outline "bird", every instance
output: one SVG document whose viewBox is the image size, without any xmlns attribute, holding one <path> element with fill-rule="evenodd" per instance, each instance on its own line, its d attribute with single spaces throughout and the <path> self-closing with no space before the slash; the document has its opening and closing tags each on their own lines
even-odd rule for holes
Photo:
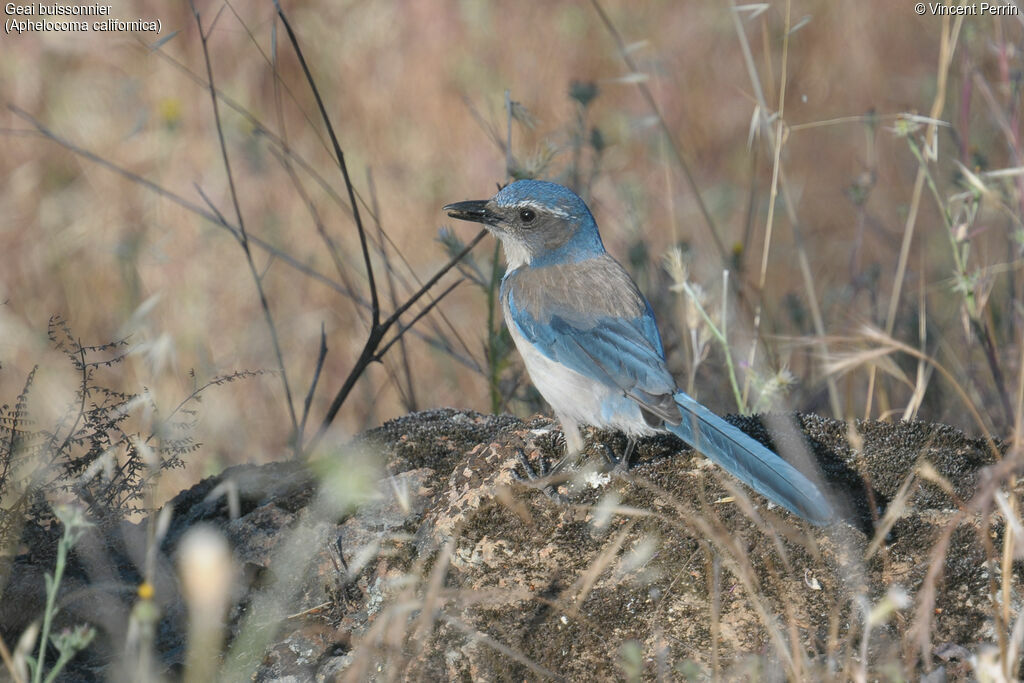
<svg viewBox="0 0 1024 683">
<path fill-rule="evenodd" d="M 505 185 L 491 199 L 456 202 L 442 207 L 449 217 L 481 224 L 501 242 L 507 266 L 500 288 L 500 301 L 505 322 L 534 385 L 552 408 L 563 429 L 568 457 L 584 450 L 581 424 L 620 430 L 630 439 L 619 465 L 627 468 L 637 438 L 670 431 L 755 491 L 815 525 L 825 525 L 834 520 L 833 508 L 818 487 L 788 462 L 681 391 L 667 367 L 662 341 L 651 306 L 627 271 L 605 249 L 595 219 L 583 199 L 567 187 L 550 181 L 523 179 Z"/>
</svg>

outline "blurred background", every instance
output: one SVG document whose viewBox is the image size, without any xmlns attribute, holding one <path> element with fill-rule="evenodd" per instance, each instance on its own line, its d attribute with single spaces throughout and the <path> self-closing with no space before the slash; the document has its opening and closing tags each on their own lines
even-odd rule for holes
<svg viewBox="0 0 1024 683">
<path fill-rule="evenodd" d="M 920 418 L 1009 438 L 1020 416 L 1022 194 L 1020 190 L 1021 16 L 947 18 L 915 14 L 912 3 L 779 1 L 738 7 L 720 2 L 499 2 L 375 0 L 283 3 L 343 149 L 365 224 L 384 317 L 442 267 L 478 227 L 448 220 L 439 207 L 449 202 L 488 197 L 512 177 L 540 177 L 570 184 L 589 201 L 610 252 L 627 266 L 655 307 L 673 370 L 681 384 L 718 413 L 802 409 L 839 417 Z M 288 458 L 292 425 L 280 371 L 284 367 L 298 417 L 317 367 L 322 328 L 328 347 L 304 434 L 313 433 L 363 348 L 369 326 L 369 288 L 345 185 L 302 69 L 270 2 L 199 3 L 241 215 L 250 236 L 254 271 L 235 237 L 173 198 L 238 224 L 219 143 L 199 32 L 187 3 L 119 1 L 111 9 L 117 19 L 161 19 L 163 33 L 39 33 L 4 36 L 0 56 L 0 304 L 0 403 L 13 403 L 34 366 L 35 421 L 52 423 L 73 400 L 78 375 L 47 337 L 48 320 L 59 315 L 83 345 L 127 339 L 122 362 L 95 370 L 108 388 L 149 396 L 133 419 L 143 435 L 154 414 L 167 414 L 197 387 L 240 370 L 272 371 L 207 389 L 196 409 L 195 439 L 203 444 L 178 475 L 161 482 L 163 497 L 228 464 Z M 493 285 L 503 265 L 489 236 L 432 291 L 463 281 L 361 377 L 339 412 L 324 446 L 415 409 L 447 407 L 529 414 L 543 409 L 493 315 Z M 276 350 L 252 272 L 262 283 L 281 353 Z M 430 299 L 428 295 L 401 319 L 408 324 Z"/>
</svg>

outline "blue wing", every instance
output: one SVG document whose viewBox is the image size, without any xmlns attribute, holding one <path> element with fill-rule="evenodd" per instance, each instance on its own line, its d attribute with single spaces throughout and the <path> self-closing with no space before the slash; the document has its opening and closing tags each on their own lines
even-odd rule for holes
<svg viewBox="0 0 1024 683">
<path fill-rule="evenodd" d="M 578 311 L 555 307 L 547 311 L 547 320 L 541 322 L 516 304 L 514 290 L 505 292 L 509 320 L 534 347 L 547 357 L 585 376 L 594 378 L 610 387 L 616 387 L 655 416 L 673 424 L 679 423 L 681 416 L 674 400 L 675 382 L 665 364 L 663 348 L 652 311 L 645 300 L 643 315 L 630 318 L 607 316 L 589 316 Z"/>
</svg>

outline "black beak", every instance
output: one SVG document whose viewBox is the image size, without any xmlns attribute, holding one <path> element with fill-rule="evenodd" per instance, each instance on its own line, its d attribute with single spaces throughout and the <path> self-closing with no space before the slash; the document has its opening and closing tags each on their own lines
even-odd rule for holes
<svg viewBox="0 0 1024 683">
<path fill-rule="evenodd" d="M 488 200 L 472 200 L 448 204 L 442 208 L 450 217 L 462 220 L 481 223 L 488 225 L 496 225 L 498 222 L 498 216 L 487 208 Z"/>
</svg>

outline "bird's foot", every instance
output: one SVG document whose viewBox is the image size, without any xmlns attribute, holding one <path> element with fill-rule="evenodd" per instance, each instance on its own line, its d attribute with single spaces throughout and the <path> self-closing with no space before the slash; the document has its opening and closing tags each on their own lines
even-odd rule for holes
<svg viewBox="0 0 1024 683">
<path fill-rule="evenodd" d="M 603 443 L 605 457 L 609 464 L 613 465 L 612 470 L 615 474 L 626 474 L 630 468 L 630 461 L 635 449 L 637 442 L 636 437 L 630 437 L 625 452 L 621 458 L 615 458 L 611 448 Z"/>
<path fill-rule="evenodd" d="M 617 470 L 621 468 L 622 460 L 615 456 L 613 449 L 607 443 L 599 443 L 601 454 L 605 462 L 605 471 Z"/>
<path fill-rule="evenodd" d="M 513 474 L 519 481 L 538 481 L 546 478 L 552 473 L 549 469 L 546 461 L 543 456 L 537 457 L 538 465 L 535 469 L 529 461 L 524 452 L 521 448 L 516 448 L 516 454 L 517 460 L 525 473 L 526 477 L 521 477 L 514 469 Z"/>
<path fill-rule="evenodd" d="M 536 469 L 531 465 L 522 449 L 516 448 L 516 455 L 520 466 L 525 473 L 525 477 L 521 476 L 516 470 L 512 470 L 512 476 L 521 482 L 538 484 L 547 497 L 558 503 L 564 504 L 568 502 L 567 498 L 558 492 L 556 486 L 550 483 L 550 479 L 564 466 L 565 458 L 559 461 L 553 468 L 549 469 L 543 456 L 538 458 L 538 465 Z"/>
<path fill-rule="evenodd" d="M 578 463 L 579 458 L 579 454 L 571 454 L 567 453 L 552 466 L 548 474 L 549 476 L 558 474 L 567 468 L 570 469 Z"/>
</svg>

